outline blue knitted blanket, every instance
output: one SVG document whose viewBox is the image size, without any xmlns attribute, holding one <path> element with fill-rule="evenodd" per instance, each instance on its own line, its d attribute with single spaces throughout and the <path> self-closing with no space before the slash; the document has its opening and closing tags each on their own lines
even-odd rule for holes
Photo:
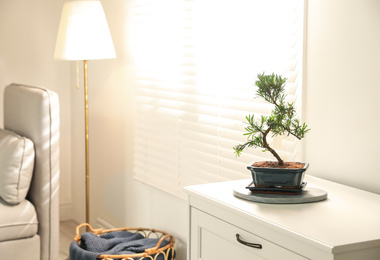
<svg viewBox="0 0 380 260">
<path fill-rule="evenodd" d="M 142 235 L 138 233 L 133 233 L 126 231 L 117 231 L 113 232 L 107 233 L 98 236 L 90 232 L 83 233 L 81 237 L 81 244 L 75 241 L 70 244 L 70 260 L 95 260 L 100 255 L 119 255 L 143 253 L 146 249 L 151 248 L 156 246 L 159 239 L 155 238 L 146 238 Z M 166 246 L 169 242 L 165 240 L 161 243 L 160 247 Z M 157 260 L 164 260 L 163 254 L 160 254 L 157 258 Z M 171 256 L 167 259 L 171 259 Z"/>
</svg>

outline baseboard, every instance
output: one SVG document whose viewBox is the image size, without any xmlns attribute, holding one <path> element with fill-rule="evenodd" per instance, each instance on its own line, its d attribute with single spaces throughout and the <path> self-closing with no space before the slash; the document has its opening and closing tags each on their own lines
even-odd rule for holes
<svg viewBox="0 0 380 260">
<path fill-rule="evenodd" d="M 115 229 L 116 227 L 102 218 L 98 217 L 97 219 L 96 226 L 97 224 L 97 228 L 108 229 Z"/>
<path fill-rule="evenodd" d="M 73 204 L 71 203 L 61 203 L 59 206 L 59 215 L 60 221 L 65 221 L 73 219 Z"/>
<path fill-rule="evenodd" d="M 73 218 L 73 204 L 71 203 L 61 203 L 59 207 L 60 207 L 59 218 L 60 216 L 60 221 L 65 221 L 72 220 Z M 98 217 L 96 221 L 96 227 L 94 228 L 113 229 L 114 229 L 117 227 L 102 218 Z"/>
</svg>

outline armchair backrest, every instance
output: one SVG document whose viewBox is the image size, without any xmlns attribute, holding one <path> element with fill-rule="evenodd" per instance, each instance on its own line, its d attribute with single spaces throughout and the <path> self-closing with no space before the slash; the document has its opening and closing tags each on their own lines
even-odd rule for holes
<svg viewBox="0 0 380 260">
<path fill-rule="evenodd" d="M 53 260 L 58 259 L 59 249 L 59 125 L 60 121 L 59 112 L 59 103 L 57 94 L 44 88 L 34 87 L 17 84 L 11 84 L 5 88 L 4 97 L 4 128 L 31 139 L 34 143 L 36 156 L 33 177 L 27 199 L 32 202 L 36 209 L 39 224 L 38 231 L 41 241 L 41 260 Z"/>
</svg>

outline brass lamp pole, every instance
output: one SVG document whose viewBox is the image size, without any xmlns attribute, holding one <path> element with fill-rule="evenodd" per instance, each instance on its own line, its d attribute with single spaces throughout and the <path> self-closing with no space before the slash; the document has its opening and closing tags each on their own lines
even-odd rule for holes
<svg viewBox="0 0 380 260">
<path fill-rule="evenodd" d="M 84 92 L 85 112 L 85 148 L 86 168 L 86 223 L 90 223 L 89 214 L 90 216 L 89 207 L 89 203 L 90 205 L 89 198 L 89 147 L 89 133 L 88 112 L 88 88 L 87 67 L 87 60 L 84 60 Z"/>
</svg>

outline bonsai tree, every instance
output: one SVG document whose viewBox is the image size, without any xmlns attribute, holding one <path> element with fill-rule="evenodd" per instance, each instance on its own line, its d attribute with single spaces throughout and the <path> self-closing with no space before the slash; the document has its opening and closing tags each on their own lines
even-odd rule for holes
<svg viewBox="0 0 380 260">
<path fill-rule="evenodd" d="M 263 148 L 263 152 L 269 151 L 277 159 L 278 167 L 284 166 L 284 161 L 274 149 L 267 143 L 267 138 L 270 133 L 273 137 L 279 135 L 292 135 L 301 140 L 309 130 L 304 122 L 302 125 L 296 117 L 296 112 L 293 103 L 285 103 L 286 96 L 284 88 L 287 79 L 273 73 L 269 75 L 261 74 L 257 74 L 258 80 L 254 83 L 257 87 L 257 96 L 274 105 L 273 109 L 270 116 L 261 116 L 261 119 L 257 120 L 253 114 L 246 116 L 247 126 L 245 127 L 247 139 L 246 143 L 235 146 L 234 149 L 237 156 L 240 156 L 243 150 L 248 147 Z"/>
</svg>

